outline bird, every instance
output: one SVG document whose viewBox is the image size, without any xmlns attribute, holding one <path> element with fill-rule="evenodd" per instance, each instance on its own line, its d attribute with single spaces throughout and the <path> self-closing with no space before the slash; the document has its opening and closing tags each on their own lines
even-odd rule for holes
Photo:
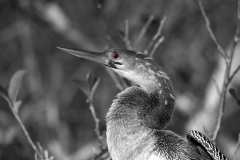
<svg viewBox="0 0 240 160">
<path fill-rule="evenodd" d="M 121 76 L 136 84 L 136 86 L 129 87 L 117 94 L 116 98 L 113 101 L 106 116 L 106 137 L 108 149 L 112 160 L 228 160 L 217 147 L 206 137 L 199 131 L 192 130 L 187 133 L 187 140 L 166 128 L 170 121 L 174 113 L 175 97 L 172 82 L 169 77 L 157 63 L 150 57 L 139 52 L 118 48 L 113 48 L 107 49 L 102 52 L 95 52 L 79 49 L 72 49 L 56 47 L 75 56 L 97 62 L 106 66 Z"/>
</svg>

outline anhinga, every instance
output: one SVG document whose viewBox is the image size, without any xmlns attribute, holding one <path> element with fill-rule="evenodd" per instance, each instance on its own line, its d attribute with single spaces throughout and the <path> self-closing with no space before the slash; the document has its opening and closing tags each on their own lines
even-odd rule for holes
<svg viewBox="0 0 240 160">
<path fill-rule="evenodd" d="M 190 131 L 187 135 L 187 141 L 180 136 L 169 130 L 164 130 L 170 121 L 174 110 L 175 97 L 173 91 L 171 80 L 166 73 L 162 71 L 161 67 L 151 58 L 145 55 L 137 53 L 133 51 L 122 49 L 108 49 L 101 53 L 82 50 L 75 50 L 57 47 L 58 48 L 76 56 L 104 64 L 120 75 L 137 84 L 139 86 L 133 86 L 126 89 L 117 95 L 117 97 L 113 102 L 106 117 L 107 127 L 107 143 L 110 154 L 113 160 L 211 160 L 224 160 L 227 158 L 203 135 L 197 131 Z"/>
</svg>

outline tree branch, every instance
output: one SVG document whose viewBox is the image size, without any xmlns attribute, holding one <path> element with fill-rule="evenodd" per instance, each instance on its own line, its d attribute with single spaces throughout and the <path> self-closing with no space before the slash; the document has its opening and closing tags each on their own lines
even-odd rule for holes
<svg viewBox="0 0 240 160">
<path fill-rule="evenodd" d="M 240 65 L 239 65 L 232 74 L 229 78 L 229 82 L 227 83 L 231 83 L 232 80 L 236 74 L 240 69 Z"/>
<path fill-rule="evenodd" d="M 14 109 L 13 103 L 8 99 L 10 98 L 4 97 L 3 97 L 7 102 L 14 116 L 18 122 L 26 137 L 29 143 L 35 152 L 39 157 L 43 157 L 39 150 L 38 150 L 36 146 L 32 140 L 29 134 L 28 133 L 28 132 L 25 127 L 20 118 L 16 112 L 14 112 L 13 107 Z"/>
<path fill-rule="evenodd" d="M 126 87 L 127 89 L 127 86 L 123 81 L 121 77 L 120 77 L 109 68 L 106 68 L 106 69 L 108 73 L 111 77 L 115 83 L 117 87 L 120 91 L 123 91 Z"/>
<path fill-rule="evenodd" d="M 240 0 L 238 0 L 238 23 L 232 46 L 230 50 L 230 52 L 229 57 L 226 52 L 218 42 L 212 31 L 210 27 L 210 22 L 204 10 L 201 0 L 198 0 L 201 11 L 206 22 L 206 26 L 209 33 L 211 37 L 217 46 L 217 47 L 220 52 L 226 63 L 226 68 L 224 77 L 224 81 L 221 95 L 220 102 L 219 115 L 218 113 L 217 123 L 213 133 L 212 141 L 215 142 L 218 136 L 221 126 L 224 113 L 225 105 L 227 90 L 230 80 L 234 77 L 230 77 L 230 74 L 233 58 L 236 47 L 237 44 L 239 40 L 240 14 Z"/>
<path fill-rule="evenodd" d="M 156 42 L 156 40 L 160 38 L 162 31 L 164 25 L 167 18 L 167 14 L 166 13 L 160 22 L 160 24 L 158 30 L 154 36 L 153 37 L 148 46 L 144 52 L 145 54 L 149 54 L 149 51 L 151 55 L 151 53 L 154 53 L 155 51 L 153 52 L 153 50 L 150 52 L 150 49 L 154 47 L 155 46 L 157 45 L 155 44 L 154 46 L 154 42 L 155 43 L 159 43 L 160 40 L 159 40 Z"/>
<path fill-rule="evenodd" d="M 225 105 L 227 90 L 228 87 L 230 82 L 236 73 L 234 71 L 234 73 L 231 77 L 230 74 L 231 68 L 234 54 L 236 47 L 237 44 L 239 40 L 240 24 L 240 0 L 238 0 L 238 23 L 232 46 L 230 50 L 230 52 L 229 57 L 227 53 L 219 43 L 216 38 L 210 26 L 210 22 L 206 14 L 201 0 L 198 0 L 199 6 L 206 23 L 206 27 L 211 37 L 218 49 L 226 64 L 226 68 L 224 78 L 223 86 L 221 94 L 220 102 L 219 115 L 218 113 L 217 123 L 213 133 L 212 141 L 215 142 L 217 138 L 221 127 L 223 115 L 224 113 Z M 237 72 L 239 69 L 234 70 Z"/>
<path fill-rule="evenodd" d="M 153 57 L 154 54 L 159 45 L 163 42 L 165 38 L 164 37 L 163 35 L 160 39 L 159 37 L 159 39 L 155 44 L 150 54 L 148 55 L 151 57 Z"/>
<path fill-rule="evenodd" d="M 214 34 L 211 28 L 211 25 L 209 19 L 206 14 L 202 3 L 202 0 L 198 0 L 199 6 L 203 16 L 206 23 L 207 32 L 208 31 L 210 36 L 214 42 L 217 47 L 217 48 L 219 51 L 221 55 L 224 59 L 226 62 L 227 60 L 227 54 L 226 52 L 219 43 Z"/>
<path fill-rule="evenodd" d="M 129 24 L 127 19 L 126 18 L 124 25 L 124 36 L 123 40 L 125 43 L 127 49 L 132 50 L 131 41 L 129 39 Z"/>
<path fill-rule="evenodd" d="M 94 130 L 100 142 L 102 142 L 103 137 L 100 132 L 99 125 L 100 121 L 96 115 L 95 109 L 91 101 L 89 101 L 89 108 L 93 117 L 93 118 L 95 122 L 95 129 Z"/>
<path fill-rule="evenodd" d="M 136 41 L 134 49 L 135 48 L 141 43 L 141 42 L 145 34 L 151 23 L 154 19 L 154 15 L 150 15 L 147 21 L 141 30 L 141 31 Z"/>
</svg>

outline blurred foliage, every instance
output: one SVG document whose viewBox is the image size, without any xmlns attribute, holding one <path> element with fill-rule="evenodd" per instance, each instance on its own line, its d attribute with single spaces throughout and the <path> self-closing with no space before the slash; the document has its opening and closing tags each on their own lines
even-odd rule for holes
<svg viewBox="0 0 240 160">
<path fill-rule="evenodd" d="M 48 149 L 55 158 L 60 160 L 77 159 L 86 160 L 92 158 L 94 151 L 94 147 L 98 147 L 98 140 L 94 131 L 95 123 L 89 109 L 89 105 L 86 101 L 87 96 L 72 83 L 71 79 L 84 79 L 89 71 L 93 71 L 101 80 L 92 101 L 97 115 L 100 120 L 100 132 L 105 131 L 105 116 L 114 97 L 119 91 L 104 67 L 96 63 L 74 57 L 57 49 L 56 46 L 74 48 L 80 48 L 95 51 L 102 51 L 106 48 L 112 47 L 107 40 L 107 33 L 100 18 L 95 1 L 74 0 L 70 1 L 65 0 L 0 0 L 0 83 L 4 88 L 8 87 L 12 75 L 19 69 L 25 69 L 28 73 L 21 89 L 18 97 L 22 102 L 19 115 L 34 142 L 40 142 L 43 147 Z M 155 17 L 151 23 L 141 44 L 133 49 L 140 51 L 144 50 L 156 32 L 163 16 L 167 13 L 168 17 L 163 28 L 163 34 L 165 39 L 155 53 L 154 58 L 170 76 L 173 81 L 175 90 L 179 95 L 188 93 L 195 101 L 195 107 L 201 107 L 207 84 L 211 79 L 213 71 L 217 65 L 219 55 L 214 44 L 208 34 L 197 2 L 192 0 L 130 0 L 101 0 L 103 14 L 109 33 L 118 47 L 126 48 L 118 31 L 123 32 L 125 19 L 129 21 L 129 36 L 133 45 L 142 29 L 151 14 Z M 28 142 L 4 99 L 0 98 L 0 159 L 6 160 L 17 159 L 34 159 L 34 152 Z M 229 46 L 234 35 L 237 24 L 237 0 L 232 0 L 204 0 L 204 6 L 212 25 L 213 30 L 224 49 Z M 232 136 L 233 141 L 237 139 L 237 135 L 240 131 L 239 124 L 239 108 L 226 113 L 222 130 Z M 173 120 L 168 128 L 184 136 L 184 124 L 192 117 L 176 109 Z M 236 106 L 236 101 L 232 100 L 229 105 Z M 234 87 L 240 87 L 238 82 Z"/>
</svg>

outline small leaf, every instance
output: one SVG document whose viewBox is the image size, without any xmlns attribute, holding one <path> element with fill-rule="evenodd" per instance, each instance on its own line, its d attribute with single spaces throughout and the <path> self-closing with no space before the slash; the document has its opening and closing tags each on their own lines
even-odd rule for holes
<svg viewBox="0 0 240 160">
<path fill-rule="evenodd" d="M 89 96 L 90 101 L 92 101 L 93 97 L 94 94 L 99 84 L 100 80 L 100 78 L 97 78 L 97 79 L 92 88 Z"/>
<path fill-rule="evenodd" d="M 239 98 L 238 98 L 236 90 L 232 88 L 230 88 L 229 91 L 231 95 L 232 95 L 234 99 L 236 99 L 237 102 Z"/>
<path fill-rule="evenodd" d="M 22 103 L 22 101 L 17 101 L 14 103 L 13 110 L 16 114 L 18 114 L 19 109 Z"/>
<path fill-rule="evenodd" d="M 7 101 L 8 104 L 11 108 L 12 106 L 12 104 L 10 99 L 9 98 L 7 91 L 1 86 L 0 87 L 0 96 Z"/>
<path fill-rule="evenodd" d="M 23 78 L 26 73 L 26 71 L 24 70 L 20 70 L 16 72 L 12 77 L 10 81 L 10 84 L 8 90 L 9 97 L 13 104 L 15 103 L 18 93 L 22 84 Z"/>
<path fill-rule="evenodd" d="M 8 97 L 8 94 L 6 90 L 0 85 L 0 92 L 3 92 L 1 93 L 7 97 Z"/>
<path fill-rule="evenodd" d="M 98 78 L 95 76 L 93 72 L 89 72 L 87 75 L 87 81 L 89 84 L 91 91 L 96 82 Z"/>
<path fill-rule="evenodd" d="M 79 79 L 74 79 L 76 80 L 72 80 L 79 88 L 80 89 L 84 92 L 86 96 L 89 96 L 90 92 L 90 90 L 91 90 L 89 85 L 86 81 Z"/>
</svg>

